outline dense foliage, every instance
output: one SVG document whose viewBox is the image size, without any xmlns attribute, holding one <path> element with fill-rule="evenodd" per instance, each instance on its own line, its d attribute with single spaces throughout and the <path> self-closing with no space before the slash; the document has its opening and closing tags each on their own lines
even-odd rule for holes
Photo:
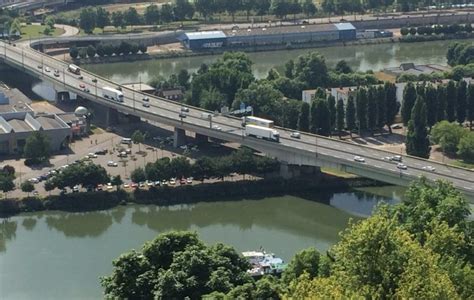
<svg viewBox="0 0 474 300">
<path fill-rule="evenodd" d="M 73 47 L 69 49 L 69 54 L 74 60 L 78 57 L 85 58 L 86 56 L 91 57 L 95 57 L 96 55 L 100 57 L 109 56 L 109 57 L 113 55 L 117 56 L 121 55 L 125 56 L 130 54 L 134 55 L 138 53 L 145 54 L 147 51 L 147 46 L 141 43 L 140 44 L 134 43 L 130 43 L 126 41 L 123 41 L 119 44 L 114 45 L 112 44 L 98 44 L 95 48 L 92 44 L 87 47 L 79 47 L 81 48 Z M 83 53 L 83 55 L 80 54 Z"/>
<path fill-rule="evenodd" d="M 39 131 L 35 131 L 27 137 L 23 150 L 24 155 L 26 159 L 25 161 L 25 165 L 37 164 L 49 161 L 51 153 L 49 138 L 43 133 Z"/>
</svg>

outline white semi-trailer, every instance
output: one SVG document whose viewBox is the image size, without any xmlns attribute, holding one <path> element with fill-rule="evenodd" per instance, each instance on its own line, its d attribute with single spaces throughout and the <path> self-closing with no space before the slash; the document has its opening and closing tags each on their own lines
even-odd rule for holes
<svg viewBox="0 0 474 300">
<path fill-rule="evenodd" d="M 255 125 L 269 128 L 273 127 L 274 123 L 272 120 L 269 120 L 257 117 L 251 116 L 246 116 L 242 117 L 242 122 L 245 124 Z"/>
<path fill-rule="evenodd" d="M 103 87 L 103 97 L 109 99 L 119 102 L 123 102 L 124 101 L 123 99 L 124 97 L 122 92 L 116 89 L 109 87 Z"/>
<path fill-rule="evenodd" d="M 249 124 L 245 126 L 245 135 L 247 136 L 251 136 L 272 141 L 279 142 L 279 136 L 280 138 L 279 132 L 271 128 Z"/>
</svg>

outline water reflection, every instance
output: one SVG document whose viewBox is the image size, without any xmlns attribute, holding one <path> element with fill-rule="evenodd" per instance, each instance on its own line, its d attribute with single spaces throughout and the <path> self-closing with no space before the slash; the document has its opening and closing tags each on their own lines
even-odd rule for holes
<svg viewBox="0 0 474 300">
<path fill-rule="evenodd" d="M 23 226 L 26 230 L 31 231 L 34 229 L 37 223 L 37 220 L 34 218 L 25 218 L 22 223 Z"/>
<path fill-rule="evenodd" d="M 54 229 L 63 233 L 67 237 L 97 237 L 104 233 L 113 224 L 113 220 L 111 212 L 90 212 L 88 213 L 58 213 L 46 217 L 46 223 L 49 229 Z"/>
<path fill-rule="evenodd" d="M 16 237 L 17 226 L 17 222 L 16 221 L 12 221 L 8 219 L 2 219 L 0 223 L 0 252 L 5 252 L 6 250 L 7 242 L 14 240 Z"/>
</svg>

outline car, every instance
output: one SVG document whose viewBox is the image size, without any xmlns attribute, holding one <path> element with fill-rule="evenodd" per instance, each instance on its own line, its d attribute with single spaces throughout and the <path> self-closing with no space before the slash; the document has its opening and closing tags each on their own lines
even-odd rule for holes
<svg viewBox="0 0 474 300">
<path fill-rule="evenodd" d="M 118 167 L 118 163 L 113 161 L 108 161 L 107 164 L 107 166 L 112 167 Z"/>
<path fill-rule="evenodd" d="M 212 128 L 216 130 L 220 131 L 223 129 L 221 127 L 217 125 L 213 125 Z"/>
<path fill-rule="evenodd" d="M 185 185 L 186 183 L 186 179 L 185 178 L 181 178 L 179 181 L 179 182 L 181 185 Z"/>
<path fill-rule="evenodd" d="M 354 161 L 364 163 L 365 161 L 365 159 L 364 158 L 359 156 L 355 156 L 354 159 Z"/>
<path fill-rule="evenodd" d="M 98 192 L 99 191 L 102 191 L 103 189 L 103 185 L 102 184 L 98 184 L 96 188 Z"/>
<path fill-rule="evenodd" d="M 92 80 L 93 83 L 97 83 L 97 79 L 95 78 L 93 79 Z"/>
<path fill-rule="evenodd" d="M 45 67 L 44 70 L 44 71 L 48 73 L 52 70 L 48 67 Z"/>
<path fill-rule="evenodd" d="M 85 88 L 85 84 L 81 83 L 80 85 L 79 83 L 79 87 L 83 89 Z"/>
<path fill-rule="evenodd" d="M 90 89 L 86 88 L 82 91 L 89 93 L 90 93 Z"/>
<path fill-rule="evenodd" d="M 428 165 L 429 166 L 425 166 L 421 169 L 431 172 L 434 172 L 435 170 L 436 169 L 432 166 Z"/>
<path fill-rule="evenodd" d="M 38 65 L 37 67 L 38 69 L 42 69 L 42 65 Z"/>
<path fill-rule="evenodd" d="M 110 126 L 109 126 L 108 127 L 107 126 L 105 130 L 107 131 L 105 132 L 115 132 L 115 128 Z"/>
<path fill-rule="evenodd" d="M 194 178 L 190 177 L 186 179 L 186 183 L 188 184 L 192 184 L 193 180 L 193 179 Z"/>
<path fill-rule="evenodd" d="M 143 105 L 141 106 L 148 108 L 150 107 L 150 104 L 146 102 L 145 102 L 141 104 Z"/>
<path fill-rule="evenodd" d="M 33 195 L 38 196 L 39 194 L 40 193 L 36 190 L 34 190 L 33 193 Z"/>
<path fill-rule="evenodd" d="M 167 180 L 163 180 L 161 183 L 161 185 L 166 186 L 168 185 L 168 181 Z"/>
<path fill-rule="evenodd" d="M 90 158 L 97 158 L 98 156 L 94 153 L 89 153 L 88 156 Z"/>
<path fill-rule="evenodd" d="M 149 98 L 148 97 L 144 97 L 142 100 L 145 102 L 149 102 Z"/>
<path fill-rule="evenodd" d="M 175 178 L 171 178 L 169 182 L 170 185 L 175 185 L 176 183 L 176 179 Z"/>
<path fill-rule="evenodd" d="M 83 80 L 83 76 L 79 76 L 78 78 L 79 80 Z"/>
<path fill-rule="evenodd" d="M 123 188 L 128 188 L 131 186 L 127 183 L 124 183 L 123 186 Z"/>
<path fill-rule="evenodd" d="M 290 137 L 299 139 L 301 136 L 299 132 L 292 132 L 290 135 Z"/>
<path fill-rule="evenodd" d="M 80 185 L 75 185 L 73 188 L 73 193 L 75 193 L 79 192 L 80 187 L 78 186 Z"/>
<path fill-rule="evenodd" d="M 383 157 L 382 159 L 388 161 L 392 161 L 392 157 L 390 156 L 385 156 L 387 157 Z"/>
<path fill-rule="evenodd" d="M 108 151 L 107 149 L 103 149 L 96 151 L 95 154 L 100 155 L 105 155 L 109 152 Z"/>
<path fill-rule="evenodd" d="M 391 127 L 393 129 L 402 129 L 403 127 L 403 126 L 399 124 L 396 124 Z"/>
<path fill-rule="evenodd" d="M 140 182 L 139 185 L 140 188 L 142 188 L 146 186 L 145 182 Z"/>
<path fill-rule="evenodd" d="M 112 184 L 110 183 L 111 182 L 107 183 L 107 190 L 109 190 L 113 188 Z"/>
<path fill-rule="evenodd" d="M 158 180 L 159 181 L 155 181 L 154 184 L 156 186 L 160 186 L 160 181 Z"/>
<path fill-rule="evenodd" d="M 55 77 L 59 77 L 60 75 L 59 70 L 54 69 L 56 70 L 54 70 L 54 75 Z"/>
<path fill-rule="evenodd" d="M 65 189 L 61 189 L 60 194 L 61 195 L 63 195 L 67 193 L 67 190 Z"/>
<path fill-rule="evenodd" d="M 189 108 L 187 107 L 183 107 L 185 106 L 181 107 L 181 111 L 184 112 L 189 112 Z"/>
<path fill-rule="evenodd" d="M 152 181 L 146 181 L 146 185 L 149 187 L 153 187 L 154 186 L 154 182 Z"/>
<path fill-rule="evenodd" d="M 183 150 L 187 150 L 188 148 L 188 146 L 186 145 L 181 145 L 183 146 L 178 147 Z"/>
<path fill-rule="evenodd" d="M 122 91 L 122 89 L 120 85 L 119 87 L 118 85 L 117 90 Z"/>
<path fill-rule="evenodd" d="M 407 169 L 407 166 L 402 163 L 398 163 L 397 166 L 398 169 L 405 170 Z"/>
<path fill-rule="evenodd" d="M 131 148 L 130 150 L 129 148 L 125 150 L 126 155 L 127 154 L 131 154 Z"/>
<path fill-rule="evenodd" d="M 127 157 L 127 153 L 123 151 L 118 153 L 118 157 L 122 157 L 123 158 Z"/>
<path fill-rule="evenodd" d="M 181 118 L 185 118 L 188 116 L 184 113 L 179 113 L 179 117 Z"/>
<path fill-rule="evenodd" d="M 28 180 L 30 182 L 34 184 L 39 183 L 39 179 L 37 178 L 32 178 Z"/>
<path fill-rule="evenodd" d="M 402 162 L 402 156 L 398 155 L 394 155 L 396 156 L 392 156 L 391 159 L 393 161 Z"/>
<path fill-rule="evenodd" d="M 137 188 L 138 186 L 138 184 L 133 182 L 132 182 L 130 186 L 132 187 L 130 188 Z"/>
</svg>

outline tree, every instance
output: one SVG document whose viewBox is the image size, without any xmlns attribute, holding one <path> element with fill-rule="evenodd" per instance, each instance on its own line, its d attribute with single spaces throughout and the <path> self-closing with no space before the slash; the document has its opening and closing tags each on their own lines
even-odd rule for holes
<svg viewBox="0 0 474 300">
<path fill-rule="evenodd" d="M 96 53 L 96 50 L 94 46 L 90 45 L 89 45 L 86 50 L 87 54 L 87 56 L 91 58 L 95 57 Z"/>
<path fill-rule="evenodd" d="M 408 131 L 407 135 L 406 148 L 407 154 L 424 158 L 429 158 L 431 149 L 429 140 L 428 135 L 427 125 L 426 106 L 423 97 L 419 95 L 412 110 L 412 115 L 408 125 Z"/>
<path fill-rule="evenodd" d="M 331 134 L 331 126 L 330 111 L 328 107 L 328 102 L 325 100 L 321 99 L 320 101 L 316 101 L 318 114 L 320 119 L 319 122 L 319 127 L 318 134 L 325 136 L 330 136 Z"/>
<path fill-rule="evenodd" d="M 383 86 L 378 86 L 377 91 L 377 100 L 376 104 L 377 108 L 377 116 L 376 127 L 379 129 L 383 129 L 386 123 L 386 116 L 385 91 Z"/>
<path fill-rule="evenodd" d="M 78 56 L 79 52 L 77 48 L 75 47 L 71 47 L 69 53 L 71 58 L 76 59 Z"/>
<path fill-rule="evenodd" d="M 467 120 L 469 121 L 470 125 L 470 130 L 472 130 L 474 118 L 474 84 L 469 84 L 468 88 L 467 103 Z"/>
<path fill-rule="evenodd" d="M 319 102 L 323 100 L 319 99 L 316 99 L 311 102 L 310 111 L 310 128 L 309 128 L 311 133 L 319 134 L 321 127 L 321 118 L 320 111 L 318 107 Z"/>
<path fill-rule="evenodd" d="M 343 100 L 341 99 L 340 98 L 337 102 L 336 111 L 336 127 L 339 133 L 339 138 L 344 128 L 345 117 L 344 104 Z"/>
<path fill-rule="evenodd" d="M 431 130 L 433 125 L 437 122 L 437 114 L 438 110 L 437 95 L 437 91 L 435 87 L 431 84 L 430 84 L 426 86 L 425 91 L 425 97 L 427 112 L 427 124 Z"/>
<path fill-rule="evenodd" d="M 336 65 L 335 70 L 336 72 L 344 74 L 349 74 L 354 72 L 345 60 L 340 60 Z"/>
<path fill-rule="evenodd" d="M 309 120 L 310 106 L 308 103 L 304 102 L 303 104 L 302 102 L 300 113 L 298 119 L 298 129 L 301 131 L 305 132 L 309 132 Z"/>
<path fill-rule="evenodd" d="M 321 254 L 319 252 L 316 248 L 309 248 L 301 251 L 295 254 L 295 255 L 289 263 L 282 276 L 282 281 L 288 286 L 292 281 L 296 280 L 305 273 L 308 274 L 310 279 L 316 278 L 319 274 L 319 270 L 320 258 Z"/>
<path fill-rule="evenodd" d="M 376 87 L 371 86 L 368 90 L 367 95 L 367 126 L 370 131 L 373 132 L 377 125 L 377 91 Z"/>
<path fill-rule="evenodd" d="M 408 82 L 404 89 L 403 94 L 403 102 L 401 110 L 401 114 L 404 126 L 405 125 L 406 126 L 410 120 L 411 114 L 412 114 L 412 110 L 416 100 L 417 100 L 417 92 L 415 86 L 412 82 Z"/>
<path fill-rule="evenodd" d="M 120 187 L 123 183 L 123 182 L 120 175 L 115 175 L 117 176 L 113 176 L 111 180 L 111 184 L 116 187 L 117 192 L 118 191 Z"/>
<path fill-rule="evenodd" d="M 29 194 L 35 189 L 34 184 L 29 181 L 24 181 L 21 185 L 21 190 L 26 193 L 29 198 Z"/>
<path fill-rule="evenodd" d="M 273 15 L 274 14 L 277 18 L 281 19 L 284 19 L 289 12 L 290 10 L 290 5 L 289 1 L 285 0 L 272 0 L 271 3 L 271 7 L 270 9 Z"/>
<path fill-rule="evenodd" d="M 463 159 L 467 161 L 474 161 L 474 135 L 473 131 L 463 135 L 459 141 L 457 155 L 458 155 Z"/>
<path fill-rule="evenodd" d="M 187 0 L 176 0 L 175 4 L 173 7 L 173 13 L 177 20 L 183 20 L 187 18 L 192 18 L 194 13 L 194 6 Z"/>
<path fill-rule="evenodd" d="M 232 248 L 222 244 L 206 245 L 198 238 L 196 233 L 184 232 L 169 232 L 160 235 L 153 241 L 145 243 L 140 252 L 133 251 L 122 255 L 113 262 L 113 271 L 111 275 L 101 278 L 101 283 L 105 290 L 105 297 L 109 298 L 132 299 L 149 299 L 155 297 L 165 299 L 183 299 L 187 297 L 194 299 L 199 299 L 212 292 L 226 293 L 236 286 L 251 283 L 251 278 L 246 272 L 251 265 Z"/>
<path fill-rule="evenodd" d="M 45 191 L 47 191 L 51 196 L 51 193 L 50 192 L 56 188 L 56 187 L 53 181 L 51 180 L 47 180 L 46 182 L 45 180 L 44 187 Z"/>
<path fill-rule="evenodd" d="M 96 27 L 101 28 L 103 31 L 105 27 L 110 25 L 110 13 L 103 8 L 101 7 L 97 7 L 96 10 Z"/>
<path fill-rule="evenodd" d="M 103 44 L 98 44 L 96 48 L 96 52 L 99 57 L 104 57 L 105 55 L 105 48 Z"/>
<path fill-rule="evenodd" d="M 457 120 L 460 124 L 464 123 L 465 119 L 466 119 L 467 105 L 467 85 L 466 81 L 462 80 L 458 83 L 457 87 L 457 91 L 456 112 L 456 116 Z"/>
<path fill-rule="evenodd" d="M 243 3 L 249 2 L 253 2 L 254 7 L 256 11 L 257 15 L 262 16 L 269 13 L 269 12 L 271 5 L 271 0 L 257 0 L 259 1 L 251 0 L 244 0 L 245 2 Z"/>
<path fill-rule="evenodd" d="M 359 136 L 363 130 L 367 129 L 367 121 L 368 103 L 367 90 L 363 87 L 359 88 L 356 96 L 356 107 L 357 125 L 359 132 Z"/>
<path fill-rule="evenodd" d="M 131 176 L 132 181 L 136 183 L 143 182 L 146 180 L 146 176 L 145 172 L 143 168 L 139 167 L 131 172 Z"/>
<path fill-rule="evenodd" d="M 352 136 L 352 132 L 356 127 L 356 110 L 354 100 L 352 96 L 353 95 L 350 95 L 347 101 L 345 116 L 346 118 L 346 126 L 349 131 L 351 138 Z"/>
<path fill-rule="evenodd" d="M 391 135 L 392 131 L 391 126 L 394 122 L 395 118 L 399 111 L 400 107 L 400 103 L 398 103 L 396 93 L 396 88 L 395 84 L 389 82 L 385 82 L 384 86 L 385 94 L 385 109 L 386 115 L 385 120 Z"/>
<path fill-rule="evenodd" d="M 205 20 L 213 13 L 215 8 L 214 1 L 212 0 L 196 0 L 194 3 L 195 8 L 197 12 L 198 12 L 202 15 Z"/>
<path fill-rule="evenodd" d="M 124 23 L 127 25 L 137 25 L 141 24 L 141 17 L 138 13 L 136 9 L 133 7 L 128 7 L 130 8 L 126 11 L 125 12 L 123 16 L 124 18 Z"/>
<path fill-rule="evenodd" d="M 304 1 L 302 5 L 302 9 L 304 13 L 305 13 L 308 18 L 311 16 L 313 16 L 316 14 L 317 10 L 316 6 L 312 0 L 304 0 Z"/>
<path fill-rule="evenodd" d="M 91 34 L 96 26 L 96 18 L 97 20 L 96 12 L 95 10 L 89 7 L 88 8 L 84 8 L 81 10 L 80 17 L 79 27 L 84 30 L 85 33 Z"/>
<path fill-rule="evenodd" d="M 177 78 L 178 80 L 179 85 L 185 89 L 187 89 L 189 88 L 189 84 L 190 76 L 187 70 L 186 69 L 182 69 L 178 74 Z"/>
<path fill-rule="evenodd" d="M 112 21 L 112 25 L 117 29 L 121 28 L 125 28 L 126 24 L 125 19 L 124 21 L 124 16 L 123 12 L 119 11 L 115 11 L 114 13 L 113 11 L 111 17 Z"/>
<path fill-rule="evenodd" d="M 329 110 L 330 122 L 330 126 L 331 130 L 334 129 L 334 128 L 336 124 L 336 100 L 334 96 L 330 95 L 329 95 L 327 99 L 327 106 Z"/>
<path fill-rule="evenodd" d="M 454 153 L 457 151 L 457 147 L 461 139 L 466 132 L 462 127 L 455 123 L 450 123 L 447 121 L 441 121 L 433 126 L 431 133 L 431 141 L 435 144 L 439 144 L 445 153 Z"/>
<path fill-rule="evenodd" d="M 212 88 L 211 90 L 205 90 L 201 92 L 201 100 L 200 107 L 204 108 L 205 109 L 213 111 L 217 111 L 221 109 L 221 107 L 225 106 L 226 102 L 225 96 L 216 89 Z"/>
<path fill-rule="evenodd" d="M 437 121 L 439 122 L 445 120 L 446 120 L 446 115 L 447 99 L 446 90 L 445 86 L 442 85 L 438 85 L 437 90 Z"/>
<path fill-rule="evenodd" d="M 307 54 L 299 56 L 297 61 L 295 64 L 295 73 L 298 74 L 298 78 L 300 81 L 305 83 L 307 87 L 325 87 L 329 80 L 329 77 L 327 68 L 324 57 L 317 52 L 311 52 Z"/>
<path fill-rule="evenodd" d="M 145 23 L 151 25 L 155 25 L 159 23 L 160 21 L 160 12 L 158 6 L 154 4 L 147 6 L 144 13 L 144 17 Z"/>
<path fill-rule="evenodd" d="M 83 59 L 87 58 L 87 49 L 85 48 L 79 48 L 79 57 Z"/>
<path fill-rule="evenodd" d="M 291 59 L 287 61 L 284 66 L 284 73 L 286 77 L 291 79 L 294 78 L 295 66 L 294 60 L 292 59 Z"/>
<path fill-rule="evenodd" d="M 409 33 L 409 29 L 405 27 L 402 27 L 400 30 L 401 35 L 404 36 L 408 35 Z"/>
<path fill-rule="evenodd" d="M 40 131 L 34 131 L 26 140 L 25 145 L 23 150 L 24 156 L 34 164 L 38 163 L 47 162 L 50 156 L 50 145 L 48 137 Z"/>
<path fill-rule="evenodd" d="M 135 130 L 131 137 L 132 141 L 136 144 L 138 144 L 139 148 L 139 152 L 141 152 L 140 145 L 144 142 L 145 138 L 144 134 L 140 131 L 139 130 Z"/>
<path fill-rule="evenodd" d="M 173 9 L 171 5 L 167 4 L 163 4 L 161 8 L 161 19 L 164 23 L 168 23 L 173 21 L 174 17 L 173 13 Z"/>
<path fill-rule="evenodd" d="M 12 191 L 15 187 L 14 181 L 15 177 L 14 176 L 3 173 L 1 173 L 0 176 L 0 189 L 5 195 L 5 199 L 7 196 L 8 192 Z"/>
<path fill-rule="evenodd" d="M 450 80 L 446 88 L 446 96 L 447 100 L 446 113 L 447 120 L 450 122 L 454 122 L 456 119 L 457 103 L 457 91 L 456 86 L 454 81 Z"/>
</svg>

